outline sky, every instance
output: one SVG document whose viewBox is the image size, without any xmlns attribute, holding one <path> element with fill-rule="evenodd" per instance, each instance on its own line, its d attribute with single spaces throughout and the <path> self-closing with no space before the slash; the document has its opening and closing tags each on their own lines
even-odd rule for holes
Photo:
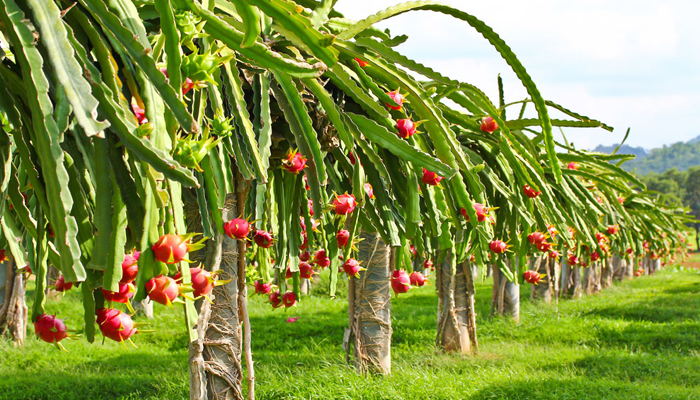
<svg viewBox="0 0 700 400">
<path fill-rule="evenodd" d="M 615 128 L 613 133 L 600 129 L 570 129 L 565 131 L 567 138 L 579 148 L 590 149 L 600 144 L 609 145 L 621 142 L 628 127 L 631 132 L 626 144 L 650 149 L 700 136 L 700 25 L 696 19 L 700 12 L 700 0 L 443 0 L 442 2 L 474 15 L 493 28 L 515 52 L 545 98 L 588 117 L 600 120 Z M 527 98 L 526 91 L 508 65 L 485 39 L 466 23 L 445 15 L 428 11 L 413 11 L 376 24 L 381 29 L 390 28 L 392 35 L 406 34 L 410 38 L 396 49 L 408 57 L 421 62 L 452 78 L 479 86 L 496 103 L 498 98 L 497 75 L 502 74 L 507 103 Z M 395 4 L 399 0 L 339 0 L 335 7 L 348 18 L 359 20 Z"/>
</svg>

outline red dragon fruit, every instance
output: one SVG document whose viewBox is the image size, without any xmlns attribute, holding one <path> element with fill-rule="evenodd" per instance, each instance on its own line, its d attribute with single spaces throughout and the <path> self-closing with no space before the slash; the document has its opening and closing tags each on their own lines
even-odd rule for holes
<svg viewBox="0 0 700 400">
<path fill-rule="evenodd" d="M 538 231 L 535 231 L 527 236 L 528 240 L 530 243 L 535 245 L 542 242 L 546 240 L 546 235 Z"/>
<path fill-rule="evenodd" d="M 600 244 L 606 243 L 608 240 L 608 238 L 602 232 L 598 232 L 595 234 L 597 242 Z"/>
<path fill-rule="evenodd" d="M 140 257 L 140 251 L 135 251 L 131 254 L 126 254 L 122 263 L 122 277 L 120 283 L 129 283 L 133 282 L 136 278 L 138 271 L 138 260 Z"/>
<path fill-rule="evenodd" d="M 387 103 L 385 103 L 387 107 L 393 110 L 400 110 L 404 102 L 404 97 L 401 93 L 400 95 L 398 88 L 397 90 L 392 92 L 388 92 L 387 95 L 398 105 L 391 105 Z"/>
<path fill-rule="evenodd" d="M 410 291 L 410 278 L 406 271 L 402 270 L 396 270 L 392 273 L 391 280 L 391 286 L 396 295 Z"/>
<path fill-rule="evenodd" d="M 523 188 L 523 192 L 526 196 L 530 198 L 534 198 L 538 197 L 541 193 L 541 191 L 537 191 L 528 185 L 524 185 Z"/>
<path fill-rule="evenodd" d="M 508 247 L 508 245 L 504 242 L 500 240 L 497 239 L 490 242 L 489 245 L 491 251 L 496 254 L 501 254 L 505 253 Z"/>
<path fill-rule="evenodd" d="M 434 270 L 434 265 L 432 261 L 427 259 L 423 262 L 423 269 L 426 270 Z"/>
<path fill-rule="evenodd" d="M 497 128 L 498 130 L 498 125 L 494 119 L 489 116 L 482 119 L 481 127 L 480 127 L 482 131 L 488 133 L 493 133 Z"/>
<path fill-rule="evenodd" d="M 133 100 L 131 105 L 133 110 L 134 115 L 136 119 L 140 126 L 149 122 L 145 114 L 145 110 L 141 107 L 138 104 L 135 100 Z"/>
<path fill-rule="evenodd" d="M 305 251 L 308 247 L 308 236 L 306 230 L 302 231 L 302 236 L 303 240 L 301 245 L 299 246 L 299 250 L 305 252 Z"/>
<path fill-rule="evenodd" d="M 356 57 L 356 58 L 353 59 L 358 63 L 360 67 L 365 67 L 369 65 L 369 63 L 368 62 Z"/>
<path fill-rule="evenodd" d="M 101 333 L 106 337 L 118 342 L 122 342 L 127 340 L 137 333 L 137 330 L 133 321 L 129 315 L 115 309 L 100 309 L 96 311 L 97 319 Z"/>
<path fill-rule="evenodd" d="M 273 308 L 279 308 L 282 304 L 282 299 L 279 291 L 274 291 L 276 292 L 272 292 L 269 296 L 269 301 Z"/>
<path fill-rule="evenodd" d="M 373 199 L 375 198 L 372 185 L 369 183 L 365 183 L 364 186 L 365 193 L 368 198 Z"/>
<path fill-rule="evenodd" d="M 282 161 L 282 165 L 289 173 L 297 174 L 303 170 L 306 166 L 307 160 L 301 153 L 295 152 L 290 152 L 286 158 Z"/>
<path fill-rule="evenodd" d="M 187 76 L 181 86 L 181 91 L 183 95 L 186 95 L 190 90 L 194 88 L 195 84 L 193 80 Z M 169 78 L 169 75 L 167 71 L 167 68 L 161 68 L 160 71 Z"/>
<path fill-rule="evenodd" d="M 480 223 L 485 221 L 488 216 L 488 207 L 482 204 L 478 203 L 474 203 L 473 206 L 477 216 L 477 221 Z M 462 215 L 469 221 L 469 218 L 466 209 L 462 208 L 461 211 Z"/>
<path fill-rule="evenodd" d="M 439 182 L 444 178 L 441 176 L 436 174 L 436 173 L 423 168 L 423 171 L 422 182 L 426 184 L 435 186 L 439 184 Z"/>
<path fill-rule="evenodd" d="M 68 338 L 67 329 L 63 321 L 59 319 L 54 315 L 49 315 L 45 313 L 40 315 L 34 323 L 35 331 L 36 335 L 42 340 L 48 343 L 52 343 L 56 344 L 67 337 Z"/>
<path fill-rule="evenodd" d="M 251 226 L 249 222 L 244 219 L 240 218 L 236 218 L 228 221 L 224 223 L 223 227 L 225 234 L 229 237 L 233 239 L 242 240 L 246 238 L 249 234 L 251 230 Z"/>
<path fill-rule="evenodd" d="M 354 165 L 356 164 L 356 158 L 352 151 L 351 150 L 348 154 L 348 158 L 351 164 Z"/>
<path fill-rule="evenodd" d="M 526 282 L 537 285 L 540 281 L 542 279 L 542 275 L 540 274 L 536 271 L 530 270 L 528 270 L 524 272 L 523 277 Z"/>
<path fill-rule="evenodd" d="M 214 287 L 223 285 L 231 281 L 229 280 L 223 280 L 217 279 L 218 275 L 223 270 L 218 270 L 215 272 L 211 272 L 198 267 L 194 268 L 190 268 L 191 282 L 194 297 L 196 298 L 209 295 Z M 181 279 L 181 274 L 179 271 L 174 277 L 175 282 L 179 282 Z"/>
<path fill-rule="evenodd" d="M 354 276 L 355 278 L 359 278 L 359 272 L 366 269 L 362 268 L 357 260 L 353 258 L 350 258 L 344 262 L 342 266 L 342 270 L 349 276 Z"/>
<path fill-rule="evenodd" d="M 330 258 L 326 255 L 326 253 L 325 249 L 321 249 L 316 252 L 314 256 L 314 260 L 313 262 L 321 268 L 325 268 L 329 266 L 331 262 Z"/>
<path fill-rule="evenodd" d="M 573 266 L 578 265 L 580 261 L 578 257 L 574 254 L 569 252 L 567 261 L 569 265 Z"/>
<path fill-rule="evenodd" d="M 260 280 L 256 281 L 255 280 L 254 286 L 255 290 L 255 294 L 262 294 L 269 295 L 271 292 L 272 287 L 272 283 L 264 283 Z"/>
<path fill-rule="evenodd" d="M 350 232 L 347 230 L 343 229 L 338 231 L 336 235 L 337 243 L 339 248 L 344 248 L 347 244 L 350 237 Z"/>
<path fill-rule="evenodd" d="M 615 224 L 617 225 L 612 225 L 607 228 L 607 233 L 610 235 L 615 235 L 619 230 L 619 225 Z"/>
<path fill-rule="evenodd" d="M 64 292 L 71 289 L 73 287 L 73 283 L 70 282 L 66 283 L 63 275 L 60 275 L 56 280 L 53 286 L 54 289 L 59 292 Z"/>
<path fill-rule="evenodd" d="M 165 305 L 170 306 L 174 300 L 178 297 L 180 291 L 179 286 L 173 278 L 164 275 L 160 275 L 151 279 L 146 283 L 145 287 L 149 297 L 153 301 Z"/>
<path fill-rule="evenodd" d="M 260 247 L 267 248 L 272 247 L 274 239 L 271 233 L 263 230 L 256 230 L 253 237 L 254 242 Z"/>
<path fill-rule="evenodd" d="M 129 299 L 134 296 L 135 289 L 132 283 L 119 283 L 119 288 L 118 292 L 107 291 L 103 287 L 101 290 L 104 297 L 106 301 L 120 303 L 124 304 L 128 303 Z"/>
<path fill-rule="evenodd" d="M 288 291 L 283 295 L 282 296 L 282 305 L 283 305 L 287 308 L 294 306 L 296 303 L 296 296 L 293 291 Z"/>
<path fill-rule="evenodd" d="M 346 215 L 352 212 L 356 207 L 356 201 L 354 196 L 346 193 L 347 194 L 337 195 L 333 202 L 333 208 L 335 213 L 339 215 Z"/>
<path fill-rule="evenodd" d="M 302 261 L 299 265 L 300 278 L 305 279 L 311 279 L 315 273 L 311 264 Z"/>
<path fill-rule="evenodd" d="M 159 239 L 151 248 L 154 253 L 156 260 L 160 261 L 167 264 L 176 264 L 184 260 L 186 253 L 204 247 L 200 244 L 190 244 L 191 237 L 185 237 L 173 234 L 167 234 L 160 237 Z"/>
<path fill-rule="evenodd" d="M 551 247 L 551 243 L 545 242 L 547 241 L 543 241 L 541 242 L 536 244 L 536 248 L 540 251 L 542 252 L 546 252 L 550 251 Z"/>
<path fill-rule="evenodd" d="M 396 127 L 398 131 L 398 137 L 406 139 L 412 136 L 416 133 L 416 124 L 410 119 L 399 119 L 397 122 Z"/>
<path fill-rule="evenodd" d="M 423 286 L 427 283 L 427 279 L 421 272 L 415 271 L 410 274 L 409 279 L 412 286 L 422 287 Z"/>
</svg>

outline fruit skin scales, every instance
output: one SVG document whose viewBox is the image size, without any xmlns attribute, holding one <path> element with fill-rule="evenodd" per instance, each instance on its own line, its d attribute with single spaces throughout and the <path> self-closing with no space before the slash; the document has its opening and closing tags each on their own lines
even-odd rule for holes
<svg viewBox="0 0 700 400">
<path fill-rule="evenodd" d="M 129 315 L 115 309 L 107 309 L 103 308 L 96 311 L 97 319 L 101 333 L 106 337 L 118 342 L 121 342 L 129 339 L 138 332 L 134 325 L 133 321 Z"/>
<path fill-rule="evenodd" d="M 162 275 L 160 275 L 151 279 L 146 283 L 145 287 L 149 297 L 153 301 L 161 304 L 170 306 L 177 297 L 179 293 L 178 285 L 174 279 L 170 277 Z"/>
<path fill-rule="evenodd" d="M 501 254 L 506 252 L 507 248 L 508 247 L 506 243 L 502 241 L 497 239 L 490 242 L 489 245 L 491 251 L 496 254 Z"/>
<path fill-rule="evenodd" d="M 216 278 L 221 270 L 213 273 L 198 267 L 190 268 L 191 282 L 194 297 L 197 298 L 209 295 L 214 287 L 222 285 L 229 282 L 229 280 L 221 281 L 223 280 L 217 280 Z M 177 283 L 181 280 L 181 274 L 179 271 L 174 278 Z"/>
<path fill-rule="evenodd" d="M 167 264 L 176 264 L 184 260 L 185 256 L 188 251 L 188 242 L 178 235 L 167 234 L 160 237 L 158 241 L 152 246 L 152 251 L 154 252 L 156 260 L 160 261 Z"/>
<path fill-rule="evenodd" d="M 359 272 L 365 269 L 363 268 L 362 268 L 357 260 L 353 258 L 350 258 L 343 263 L 342 268 L 344 272 L 349 276 L 347 277 L 354 276 L 355 278 L 359 278 Z"/>
<path fill-rule="evenodd" d="M 347 194 L 337 195 L 333 202 L 333 208 L 335 213 L 339 215 L 346 215 L 352 212 L 356 207 L 356 201 L 354 195 Z"/>
<path fill-rule="evenodd" d="M 223 228 L 226 235 L 233 239 L 241 240 L 246 238 L 249 234 L 251 230 L 251 227 L 249 222 L 241 218 L 236 218 L 228 221 L 224 224 Z"/>
<path fill-rule="evenodd" d="M 523 277 L 526 282 L 533 284 L 537 284 L 541 281 L 542 277 L 543 276 L 536 271 L 530 270 L 528 270 L 523 273 Z"/>
</svg>

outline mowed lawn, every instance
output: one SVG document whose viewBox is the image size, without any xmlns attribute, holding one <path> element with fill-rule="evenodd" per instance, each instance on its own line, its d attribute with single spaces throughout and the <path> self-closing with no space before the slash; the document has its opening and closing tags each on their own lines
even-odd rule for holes
<svg viewBox="0 0 700 400">
<path fill-rule="evenodd" d="M 432 285 L 393 299 L 393 375 L 386 377 L 359 376 L 345 361 L 341 344 L 347 320 L 347 303 L 343 296 L 333 301 L 322 295 L 323 288 L 291 310 L 272 310 L 261 297 L 253 297 L 251 305 L 257 398 L 262 399 L 695 399 L 700 399 L 700 271 L 675 269 L 619 284 L 599 295 L 548 305 L 529 302 L 529 287 L 522 286 L 521 324 L 489 317 L 490 283 L 485 281 L 477 286 L 478 331 L 481 348 L 478 356 L 445 355 L 434 349 L 437 299 Z M 138 334 L 134 339 L 139 348 L 126 348 L 114 342 L 89 344 L 84 340 L 65 341 L 66 353 L 34 338 L 32 326 L 25 347 L 17 350 L 7 341 L 0 342 L 0 399 L 94 400 L 123 399 L 175 400 L 188 398 L 187 341 L 180 310 L 157 306 L 151 326 L 155 333 Z M 47 310 L 68 318 L 67 325 L 80 328 L 83 310 L 77 301 L 78 292 L 74 290 L 64 297 L 47 303 Z M 285 322 L 289 316 L 300 318 L 294 323 Z"/>
</svg>

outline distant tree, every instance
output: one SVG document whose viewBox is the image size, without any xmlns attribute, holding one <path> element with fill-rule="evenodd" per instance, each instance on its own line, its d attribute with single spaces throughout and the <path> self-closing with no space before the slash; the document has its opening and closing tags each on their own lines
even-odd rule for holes
<svg viewBox="0 0 700 400">
<path fill-rule="evenodd" d="M 700 166 L 690 167 L 687 173 L 688 173 L 687 179 L 685 185 L 685 191 L 684 204 L 690 207 L 691 213 L 696 219 L 700 218 Z M 692 224 L 696 231 L 696 248 L 700 249 L 700 239 L 697 237 L 700 230 L 700 223 L 696 222 Z"/>
<path fill-rule="evenodd" d="M 683 203 L 685 191 L 683 187 L 685 184 L 687 173 L 679 172 L 674 168 L 675 173 L 667 174 L 666 172 L 660 175 L 655 173 L 652 173 L 645 176 L 642 179 L 647 186 L 648 190 L 658 192 L 668 197 L 672 201 L 679 203 Z M 680 182 L 674 178 L 682 178 Z"/>
</svg>

